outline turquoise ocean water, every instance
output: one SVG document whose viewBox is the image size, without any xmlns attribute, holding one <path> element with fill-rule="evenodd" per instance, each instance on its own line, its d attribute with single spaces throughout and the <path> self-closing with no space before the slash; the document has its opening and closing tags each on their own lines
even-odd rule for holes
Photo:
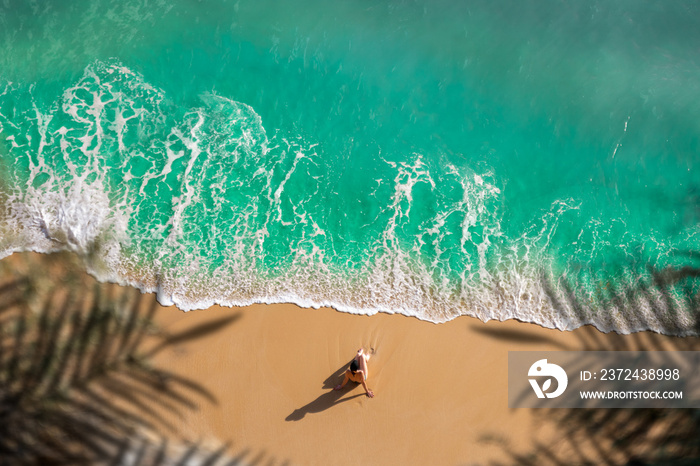
<svg viewBox="0 0 700 466">
<path fill-rule="evenodd" d="M 157 292 L 161 301 L 189 309 L 260 302 L 294 302 L 306 306 L 326 305 L 354 313 L 396 312 L 439 323 L 467 313 L 485 320 L 515 318 L 565 330 L 590 322 L 602 329 L 626 332 L 647 328 L 673 333 L 691 321 L 700 239 L 700 4 L 693 1 L 389 1 L 152 0 L 52 2 L 1 0 L 0 17 L 0 258 L 21 250 L 78 252 L 94 275 Z M 675 277 L 658 287 L 661 275 Z"/>
</svg>

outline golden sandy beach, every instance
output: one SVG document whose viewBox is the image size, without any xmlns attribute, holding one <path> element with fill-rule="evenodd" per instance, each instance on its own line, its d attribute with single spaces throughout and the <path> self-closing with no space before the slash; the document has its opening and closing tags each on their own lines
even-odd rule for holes
<svg viewBox="0 0 700 466">
<path fill-rule="evenodd" d="M 633 418 L 623 421 L 614 412 L 606 424 L 589 433 L 578 412 L 570 419 L 563 410 L 508 409 L 507 401 L 507 351 L 522 350 L 628 349 L 686 349 L 696 346 L 696 339 L 677 339 L 648 333 L 624 336 L 604 335 L 589 327 L 566 333 L 520 322 L 481 322 L 468 316 L 438 325 L 398 315 L 357 316 L 328 309 L 303 309 L 293 305 L 255 305 L 233 309 L 217 307 L 184 313 L 173 307 L 156 306 L 154 333 L 147 346 L 152 365 L 198 383 L 209 395 L 191 397 L 192 403 L 179 417 L 158 406 L 177 427 L 175 432 L 163 430 L 173 443 L 194 444 L 215 448 L 225 445 L 225 458 L 242 460 L 242 464 L 349 464 L 540 464 L 625 463 L 633 456 L 648 453 L 667 424 L 678 419 L 655 419 L 623 449 L 613 444 L 625 436 L 622 427 L 638 422 Z M 69 255 L 16 254 L 2 261 L 3 284 L 24 274 L 44 277 L 34 292 L 78 286 L 88 290 L 103 287 L 103 296 L 118 298 L 128 291 L 114 285 L 97 285 Z M 332 390 L 359 347 L 376 350 L 369 364 L 369 386 L 375 393 L 373 400 L 365 396 L 361 386 L 350 383 L 341 393 Z M 153 305 L 154 295 L 144 295 L 142 304 Z M 165 346 L 161 335 L 169 336 Z"/>
</svg>

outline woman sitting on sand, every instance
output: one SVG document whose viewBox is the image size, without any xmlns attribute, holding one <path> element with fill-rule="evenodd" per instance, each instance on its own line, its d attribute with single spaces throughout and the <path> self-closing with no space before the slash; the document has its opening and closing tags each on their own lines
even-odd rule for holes
<svg viewBox="0 0 700 466">
<path fill-rule="evenodd" d="M 349 369 L 345 371 L 343 382 L 335 387 L 334 390 L 341 390 L 347 383 L 350 380 L 357 383 L 361 383 L 368 397 L 374 397 L 374 393 L 367 387 L 366 381 L 368 378 L 368 372 L 367 363 L 372 355 L 366 354 L 362 348 L 360 348 L 351 364 Z"/>
</svg>

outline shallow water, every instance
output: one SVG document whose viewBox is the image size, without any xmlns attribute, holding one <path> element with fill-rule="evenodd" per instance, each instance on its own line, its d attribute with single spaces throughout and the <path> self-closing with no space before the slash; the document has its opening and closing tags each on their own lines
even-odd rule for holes
<svg viewBox="0 0 700 466">
<path fill-rule="evenodd" d="M 356 1 L 78 1 L 60 5 L 4 0 L 0 7 L 0 189 L 4 205 L 0 257 L 19 250 L 79 252 L 94 275 L 158 292 L 160 300 L 190 310 L 220 304 L 291 301 L 307 306 L 329 305 L 353 313 L 398 312 L 438 323 L 468 313 L 484 320 L 516 318 L 566 330 L 590 321 L 602 329 L 626 332 L 648 328 L 669 333 L 686 333 L 694 318 L 699 238 L 700 8 L 695 2 Z"/>
</svg>

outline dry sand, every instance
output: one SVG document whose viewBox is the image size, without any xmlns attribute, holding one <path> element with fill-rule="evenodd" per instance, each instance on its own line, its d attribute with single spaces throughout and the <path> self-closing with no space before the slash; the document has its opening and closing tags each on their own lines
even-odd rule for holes
<svg viewBox="0 0 700 466">
<path fill-rule="evenodd" d="M 358 316 L 327 309 L 303 309 L 293 305 L 256 305 L 235 309 L 217 307 L 184 313 L 175 308 L 157 307 L 156 322 L 167 332 L 174 335 L 210 322 L 210 332 L 200 338 L 194 335 L 157 353 L 153 363 L 198 382 L 211 392 L 215 401 L 199 398 L 196 409 L 187 411 L 178 421 L 180 438 L 196 442 L 228 444 L 228 454 L 250 464 L 445 464 L 511 464 L 528 457 L 535 459 L 542 444 L 564 459 L 576 446 L 561 440 L 561 427 L 536 410 L 507 408 L 507 357 L 510 350 L 642 349 L 673 349 L 676 339 L 649 334 L 627 336 L 603 335 L 588 327 L 566 333 L 516 321 L 483 323 L 467 316 L 438 325 L 399 315 Z M 360 386 L 351 383 L 341 392 L 332 391 L 359 346 L 376 351 L 369 364 L 369 386 L 377 396 L 370 400 Z M 602 444 L 593 448 L 583 445 L 577 455 L 597 463 L 603 453 L 612 464 L 624 462 Z M 30 262 L 45 260 L 36 255 L 30 255 Z"/>
<path fill-rule="evenodd" d="M 596 349 L 672 347 L 672 340 L 649 334 L 632 336 L 603 335 L 590 328 L 565 333 L 515 321 L 483 323 L 468 316 L 437 325 L 398 315 L 357 316 L 326 309 L 302 309 L 292 305 L 260 305 L 239 309 L 218 308 L 185 313 L 166 307 L 159 311 L 157 321 L 173 332 L 230 315 L 238 316 L 234 323 L 203 341 L 192 341 L 160 355 L 159 363 L 203 382 L 214 394 L 219 402 L 187 415 L 182 428 L 194 440 L 210 437 L 232 442 L 231 451 L 252 459 L 295 464 L 514 464 L 516 455 L 527 457 L 537 444 L 550 444 L 565 459 L 570 447 L 559 441 L 556 423 L 548 423 L 535 410 L 507 408 L 507 364 L 508 350 L 574 350 L 597 345 Z M 369 365 L 369 385 L 376 397 L 367 398 L 361 386 L 351 383 L 341 392 L 331 391 L 359 347 L 376 349 Z M 596 450 L 586 447 L 586 457 L 597 462 Z"/>
<path fill-rule="evenodd" d="M 205 340 L 185 344 L 160 355 L 159 365 L 177 370 L 205 384 L 219 401 L 216 406 L 202 406 L 201 411 L 187 414 L 182 427 L 193 438 L 208 436 L 235 443 L 234 450 L 251 449 L 250 458 L 259 453 L 277 461 L 287 460 L 292 464 L 462 464 L 503 458 L 503 441 L 521 450 L 527 448 L 532 419 L 527 411 L 507 409 L 507 351 L 518 349 L 558 349 L 567 344 L 569 335 L 515 323 L 484 324 L 466 317 L 446 324 L 436 325 L 397 315 L 354 316 L 329 309 L 303 309 L 290 305 L 261 305 L 240 309 L 215 308 L 184 314 L 173 309 L 161 309 L 157 321 L 172 332 L 229 314 L 241 316 L 232 325 Z M 377 350 L 369 364 L 369 387 L 376 393 L 373 399 L 366 397 L 361 386 L 350 383 L 341 393 L 330 389 L 342 380 L 342 374 L 359 346 Z M 534 338 L 553 339 L 536 344 L 506 343 L 498 333 L 524 330 Z"/>
</svg>

